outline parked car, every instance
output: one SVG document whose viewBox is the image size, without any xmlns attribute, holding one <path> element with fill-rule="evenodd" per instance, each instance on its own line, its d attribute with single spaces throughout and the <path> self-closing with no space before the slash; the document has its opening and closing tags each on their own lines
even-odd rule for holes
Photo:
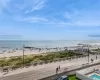
<svg viewBox="0 0 100 80">
<path fill-rule="evenodd" d="M 56 79 L 57 80 L 68 80 L 68 76 L 62 76 Z"/>
</svg>

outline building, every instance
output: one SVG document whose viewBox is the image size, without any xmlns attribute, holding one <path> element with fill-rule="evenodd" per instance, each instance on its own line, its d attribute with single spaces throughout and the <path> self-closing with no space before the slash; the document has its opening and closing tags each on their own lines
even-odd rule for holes
<svg viewBox="0 0 100 80">
<path fill-rule="evenodd" d="M 80 80 L 100 80 L 100 65 L 98 65 L 96 66 L 90 67 L 76 72 L 76 77 Z"/>
</svg>

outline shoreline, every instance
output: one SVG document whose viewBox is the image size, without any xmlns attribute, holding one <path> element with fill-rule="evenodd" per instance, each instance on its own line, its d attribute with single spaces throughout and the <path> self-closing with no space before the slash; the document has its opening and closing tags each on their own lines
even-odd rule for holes
<svg viewBox="0 0 100 80">
<path fill-rule="evenodd" d="M 33 54 L 34 55 L 46 53 L 52 52 L 56 52 L 66 50 L 64 49 L 47 49 L 43 50 L 45 49 L 41 50 L 38 49 L 34 50 L 28 49 L 24 49 L 24 55 L 32 55 Z M 0 51 L 0 58 L 5 57 L 9 57 L 18 56 L 22 56 L 23 54 L 23 49 L 17 49 L 19 50 L 14 49 L 12 50 L 8 50 Z"/>
<path fill-rule="evenodd" d="M 57 52 L 65 50 L 71 50 L 80 49 L 84 49 L 88 48 L 88 45 L 84 44 L 80 44 L 76 46 L 65 47 L 61 47 L 47 48 L 48 47 L 44 48 L 40 48 L 32 47 L 28 47 L 24 48 L 24 55 L 38 55 L 39 54 L 53 52 Z M 3 48 L 1 48 L 0 51 L 0 58 L 7 57 L 20 56 L 22 56 L 23 54 L 23 48 L 7 49 Z M 89 45 L 89 47 L 90 51 L 92 49 L 96 49 L 100 48 L 100 46 L 98 45 Z"/>
</svg>

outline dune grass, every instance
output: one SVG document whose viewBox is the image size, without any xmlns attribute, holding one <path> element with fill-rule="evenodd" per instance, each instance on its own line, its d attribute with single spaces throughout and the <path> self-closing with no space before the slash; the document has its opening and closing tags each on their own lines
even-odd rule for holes
<svg viewBox="0 0 100 80">
<path fill-rule="evenodd" d="M 70 59 L 74 57 L 75 56 L 83 56 L 81 54 L 77 54 L 73 52 L 69 51 L 70 52 L 63 51 L 59 51 L 61 52 L 50 52 L 45 54 L 35 55 L 30 55 L 24 56 L 24 65 L 27 66 L 40 64 L 44 64 L 52 62 L 59 61 L 67 59 Z M 17 56 L 17 57 L 3 58 L 0 59 L 0 67 L 11 66 L 15 66 L 22 67 L 23 65 L 23 56 Z"/>
</svg>

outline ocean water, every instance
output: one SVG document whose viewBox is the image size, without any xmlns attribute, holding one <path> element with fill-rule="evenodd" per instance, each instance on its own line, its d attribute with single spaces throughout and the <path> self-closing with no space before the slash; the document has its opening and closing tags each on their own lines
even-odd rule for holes
<svg viewBox="0 0 100 80">
<path fill-rule="evenodd" d="M 93 44 L 100 44 L 100 41 L 90 41 L 88 40 L 89 41 L 84 40 L 86 41 L 78 40 L 54 40 L 56 41 L 50 40 L 39 40 L 41 41 L 37 40 L 38 41 L 34 40 L 22 40 L 24 41 L 20 40 L 0 40 L 0 48 L 22 48 L 23 44 L 26 46 L 34 47 L 38 47 L 42 48 L 49 47 L 47 48 L 52 47 L 64 47 L 75 46 L 80 43 Z"/>
</svg>

